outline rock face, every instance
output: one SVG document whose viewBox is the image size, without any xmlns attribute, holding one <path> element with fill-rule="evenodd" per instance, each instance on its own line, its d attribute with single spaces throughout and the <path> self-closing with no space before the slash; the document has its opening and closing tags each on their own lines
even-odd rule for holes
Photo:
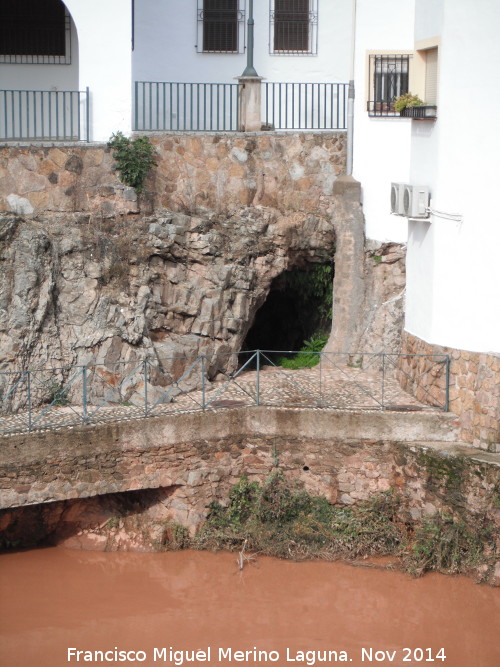
<svg viewBox="0 0 500 667">
<path fill-rule="evenodd" d="M 164 359 L 179 355 L 194 357 L 202 353 L 213 359 L 216 354 L 231 354 L 239 351 L 257 310 L 264 301 L 273 278 L 296 265 L 331 261 L 335 239 L 333 225 L 327 219 L 316 215 L 293 213 L 284 215 L 273 209 L 255 207 L 240 210 L 239 214 L 228 218 L 220 218 L 211 213 L 193 216 L 177 213 L 159 212 L 151 217 L 127 216 L 104 219 L 82 214 L 53 214 L 49 217 L 23 218 L 9 214 L 0 219 L 1 258 L 3 266 L 0 282 L 0 343 L 2 370 L 80 365 L 91 362 L 109 365 L 141 358 Z M 154 383 L 163 384 L 160 376 Z"/>
<path fill-rule="evenodd" d="M 209 379 L 217 374 L 223 354 L 226 367 L 235 365 L 234 353 L 239 351 L 274 278 L 287 270 L 336 259 L 334 325 L 329 350 L 397 350 L 402 326 L 402 293 L 404 286 L 404 260 L 392 263 L 398 248 L 367 249 L 364 237 L 364 222 L 359 197 L 359 183 L 348 189 L 342 184 L 345 161 L 345 133 L 250 133 L 153 135 L 158 164 L 147 179 L 146 192 L 140 196 L 120 182 L 109 147 L 104 145 L 38 146 L 0 146 L 0 280 L 0 371 L 103 363 L 108 384 L 117 383 L 116 364 L 123 364 L 121 376 L 127 375 L 136 360 L 148 358 L 156 369 L 149 382 L 132 381 L 139 396 L 180 377 L 188 362 L 160 362 L 164 358 L 207 356 Z M 36 382 L 39 401 L 45 400 L 70 377 L 68 371 L 58 371 Z M 0 376 L 0 395 L 5 393 L 5 377 Z M 129 390 L 125 400 L 135 402 Z"/>
</svg>

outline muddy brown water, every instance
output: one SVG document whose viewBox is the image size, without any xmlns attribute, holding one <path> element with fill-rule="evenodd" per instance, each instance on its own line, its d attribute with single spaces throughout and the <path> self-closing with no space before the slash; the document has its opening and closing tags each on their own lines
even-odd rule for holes
<svg viewBox="0 0 500 667">
<path fill-rule="evenodd" d="M 260 557 L 239 571 L 235 554 L 194 552 L 152 554 L 82 552 L 57 547 L 0 555 L 0 666 L 5 667 L 55 667 L 74 664 L 173 665 L 239 664 L 304 666 L 332 664 L 369 665 L 444 665 L 448 667 L 497 667 L 500 663 L 500 591 L 463 578 L 428 575 L 416 581 L 403 574 L 338 563 L 317 562 L 295 563 Z M 76 650 L 68 658 L 68 649 Z"/>
</svg>

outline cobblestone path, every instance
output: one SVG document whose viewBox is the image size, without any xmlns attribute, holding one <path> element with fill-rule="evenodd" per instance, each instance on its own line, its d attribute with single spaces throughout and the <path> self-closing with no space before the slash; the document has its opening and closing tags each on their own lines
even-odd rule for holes
<svg viewBox="0 0 500 667">
<path fill-rule="evenodd" d="M 264 366 L 258 374 L 255 370 L 245 371 L 234 377 L 221 376 L 214 382 L 206 382 L 206 387 L 184 392 L 178 387 L 166 388 L 165 402 L 136 405 L 115 404 L 108 402 L 101 405 L 88 405 L 85 421 L 82 405 L 47 406 L 14 414 L 0 414 L 0 435 L 4 436 L 29 430 L 65 428 L 84 423 L 100 423 L 126 420 L 203 410 L 217 410 L 233 407 L 260 405 L 278 407 L 346 409 L 367 410 L 435 410 L 441 407 L 424 405 L 402 390 L 393 373 L 381 374 L 379 367 L 366 370 L 338 364 L 334 367 L 315 367 L 310 369 L 286 370 L 280 367 Z"/>
</svg>

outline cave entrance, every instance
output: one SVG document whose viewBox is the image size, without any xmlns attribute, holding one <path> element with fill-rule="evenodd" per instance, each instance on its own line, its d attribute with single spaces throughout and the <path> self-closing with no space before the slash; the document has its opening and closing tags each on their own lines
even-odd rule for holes
<svg viewBox="0 0 500 667">
<path fill-rule="evenodd" d="M 256 313 L 253 323 L 247 334 L 242 348 L 248 350 L 297 351 L 301 349 L 305 342 L 316 336 L 328 334 L 331 328 L 332 306 L 332 287 L 334 271 L 332 263 L 314 265 L 310 268 L 298 268 L 284 272 L 273 280 L 266 300 Z"/>
</svg>

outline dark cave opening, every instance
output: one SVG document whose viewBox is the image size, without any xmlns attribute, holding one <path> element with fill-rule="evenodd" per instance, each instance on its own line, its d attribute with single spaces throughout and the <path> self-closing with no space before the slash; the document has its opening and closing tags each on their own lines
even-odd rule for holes
<svg viewBox="0 0 500 667">
<path fill-rule="evenodd" d="M 328 333 L 331 326 L 332 288 L 334 271 L 332 263 L 314 265 L 310 268 L 297 268 L 282 273 L 273 280 L 266 300 L 256 313 L 253 323 L 247 334 L 242 350 L 299 351 L 306 341 L 316 335 Z"/>
</svg>

